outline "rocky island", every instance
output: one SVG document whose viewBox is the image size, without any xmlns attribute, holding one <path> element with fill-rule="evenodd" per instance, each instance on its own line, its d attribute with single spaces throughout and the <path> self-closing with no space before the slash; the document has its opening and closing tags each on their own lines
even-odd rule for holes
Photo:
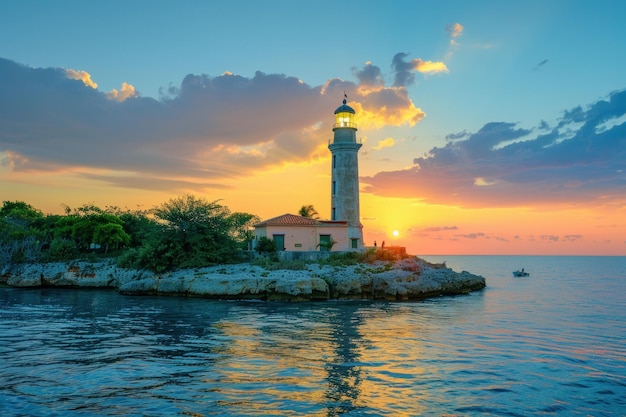
<svg viewBox="0 0 626 417">
<path fill-rule="evenodd" d="M 250 299 L 272 301 L 308 301 L 369 299 L 374 300 L 403 301 L 417 300 L 444 295 L 464 294 L 485 288 L 486 284 L 485 278 L 465 271 L 456 272 L 442 264 L 431 264 L 415 256 L 391 262 L 361 263 L 354 265 L 338 267 L 311 263 L 298 270 L 284 269 L 269 270 L 250 263 L 223 265 L 174 271 L 161 274 L 149 271 L 120 268 L 112 261 L 89 262 L 83 261 L 15 265 L 10 271 L 2 276 L 0 283 L 13 287 L 112 288 L 125 295 L 158 295 L 200 297 L 215 299 Z"/>
</svg>

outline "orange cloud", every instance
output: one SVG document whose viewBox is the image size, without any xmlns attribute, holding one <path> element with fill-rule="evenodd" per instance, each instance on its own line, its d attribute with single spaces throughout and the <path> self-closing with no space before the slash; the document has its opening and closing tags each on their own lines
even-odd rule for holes
<svg viewBox="0 0 626 417">
<path fill-rule="evenodd" d="M 365 99 L 363 104 L 359 103 L 351 104 L 358 116 L 357 124 L 365 130 L 372 130 L 379 129 L 385 126 L 397 126 L 406 125 L 413 126 L 424 118 L 427 114 L 420 109 L 416 107 L 411 100 L 403 106 L 383 105 L 378 106 L 370 104 Z"/>
<path fill-rule="evenodd" d="M 136 91 L 134 86 L 123 81 L 123 83 L 120 90 L 114 89 L 107 94 L 107 98 L 110 100 L 114 100 L 120 102 L 122 102 L 129 98 L 136 97 L 139 95 Z"/>
<path fill-rule="evenodd" d="M 98 84 L 91 79 L 91 75 L 87 72 L 82 70 L 78 71 L 71 69 L 65 69 L 66 78 L 83 81 L 84 85 L 92 88 L 97 90 Z"/>
<path fill-rule="evenodd" d="M 389 137 L 377 142 L 376 146 L 371 149 L 377 150 L 381 150 L 385 148 L 391 147 L 395 145 L 395 141 L 393 138 Z"/>
<path fill-rule="evenodd" d="M 450 24 L 446 26 L 446 30 L 451 39 L 450 40 L 450 45 L 454 46 L 458 44 L 457 43 L 455 39 L 461 36 L 462 36 L 464 27 L 459 23 L 453 23 L 455 24 Z"/>
<path fill-rule="evenodd" d="M 327 143 L 334 119 L 333 112 L 346 92 L 357 115 L 357 123 L 362 132 L 387 126 L 414 125 L 426 115 L 416 107 L 404 86 L 384 87 L 381 70 L 370 63 L 357 73 L 358 83 L 336 79 L 329 80 L 322 86 L 308 86 L 296 77 L 258 72 L 251 78 L 226 73 L 220 76 L 187 75 L 178 87 L 171 87 L 159 100 L 140 96 L 133 86 L 127 83 L 109 93 L 94 93 L 95 84 L 88 73 L 73 70 L 55 69 L 49 73 L 63 82 L 51 83 L 44 88 L 46 79 L 33 83 L 42 72 L 0 59 L 0 71 L 4 66 L 14 71 L 16 78 L 32 83 L 25 101 L 29 103 L 27 109 L 10 115 L 0 113 L 0 124 L 3 128 L 4 154 L 0 156 L 7 173 L 50 172 L 84 166 L 103 170 L 80 174 L 80 178 L 117 187 L 153 189 L 162 179 L 160 192 L 172 187 L 178 192 L 184 186 L 195 190 L 209 182 L 241 178 L 264 171 L 294 166 L 306 166 L 329 158 Z M 24 91 L 11 82 L 1 100 L 8 103 Z M 136 174 L 115 176 L 113 172 L 132 172 Z M 78 85 L 68 78 L 80 79 L 85 85 Z M 137 97 L 131 106 L 126 104 L 131 97 Z M 392 142 L 386 141 L 378 146 L 389 146 Z"/>
<path fill-rule="evenodd" d="M 448 73 L 449 71 L 446 65 L 442 62 L 424 61 L 418 58 L 418 59 L 413 60 L 415 70 L 421 73 L 430 74 L 440 73 L 443 72 Z"/>
</svg>

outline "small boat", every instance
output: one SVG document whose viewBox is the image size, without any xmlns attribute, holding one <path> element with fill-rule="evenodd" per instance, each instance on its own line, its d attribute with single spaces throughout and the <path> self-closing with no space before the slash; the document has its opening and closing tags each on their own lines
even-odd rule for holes
<svg viewBox="0 0 626 417">
<path fill-rule="evenodd" d="M 530 274 L 523 269 L 515 271 L 513 271 L 513 276 L 516 277 L 526 277 L 530 275 Z"/>
</svg>

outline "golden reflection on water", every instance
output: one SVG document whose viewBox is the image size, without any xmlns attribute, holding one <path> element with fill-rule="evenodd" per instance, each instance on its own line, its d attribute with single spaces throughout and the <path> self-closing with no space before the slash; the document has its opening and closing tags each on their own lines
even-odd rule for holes
<svg viewBox="0 0 626 417">
<path fill-rule="evenodd" d="M 280 408 L 291 402 L 313 407 L 307 415 L 338 415 L 355 409 L 392 410 L 394 415 L 414 415 L 424 408 L 420 405 L 426 393 L 415 386 L 415 379 L 428 371 L 421 361 L 423 349 L 419 336 L 421 329 L 414 315 L 369 311 L 365 315 L 358 309 L 325 309 L 309 312 L 312 317 L 273 314 L 269 316 L 259 311 L 238 312 L 237 320 L 224 319 L 215 325 L 221 345 L 216 349 L 223 353 L 215 374 L 206 378 L 205 382 L 219 386 L 212 391 L 220 397 L 219 406 L 236 409 L 237 413 L 286 415 Z"/>
</svg>

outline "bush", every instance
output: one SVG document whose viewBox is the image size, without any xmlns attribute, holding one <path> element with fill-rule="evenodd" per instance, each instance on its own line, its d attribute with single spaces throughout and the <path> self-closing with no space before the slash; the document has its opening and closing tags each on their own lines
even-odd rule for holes
<svg viewBox="0 0 626 417">
<path fill-rule="evenodd" d="M 73 240 L 58 238 L 54 238 L 50 244 L 50 247 L 46 254 L 46 260 L 53 262 L 62 261 L 66 261 L 77 258 L 78 253 L 78 248 L 76 244 Z"/>
<path fill-rule="evenodd" d="M 360 262 L 363 255 L 359 252 L 332 252 L 327 259 L 319 259 L 319 265 L 340 266 L 347 266 L 354 265 Z"/>
<path fill-rule="evenodd" d="M 380 261 L 384 261 L 391 262 L 398 260 L 400 258 L 394 252 L 380 249 L 382 250 L 380 250 L 376 251 L 375 256 L 376 254 L 376 260 Z"/>
<path fill-rule="evenodd" d="M 117 259 L 117 265 L 122 268 L 126 268 L 130 269 L 135 268 L 139 265 L 139 254 L 140 250 L 136 248 L 132 248 L 127 250 L 121 255 Z"/>
<path fill-rule="evenodd" d="M 365 251 L 360 253 L 359 256 L 358 262 L 372 264 L 377 260 L 377 252 L 376 248 L 370 248 Z"/>
<path fill-rule="evenodd" d="M 254 265 L 259 266 L 265 269 L 270 271 L 281 270 L 306 270 L 309 263 L 305 261 L 301 260 L 280 261 L 276 259 L 267 258 L 263 257 L 264 258 L 257 258 L 253 263 Z"/>
<path fill-rule="evenodd" d="M 266 237 L 260 237 L 256 244 L 255 249 L 255 250 L 261 254 L 268 254 L 275 253 L 277 252 L 277 248 L 276 244 L 273 240 Z"/>
</svg>

